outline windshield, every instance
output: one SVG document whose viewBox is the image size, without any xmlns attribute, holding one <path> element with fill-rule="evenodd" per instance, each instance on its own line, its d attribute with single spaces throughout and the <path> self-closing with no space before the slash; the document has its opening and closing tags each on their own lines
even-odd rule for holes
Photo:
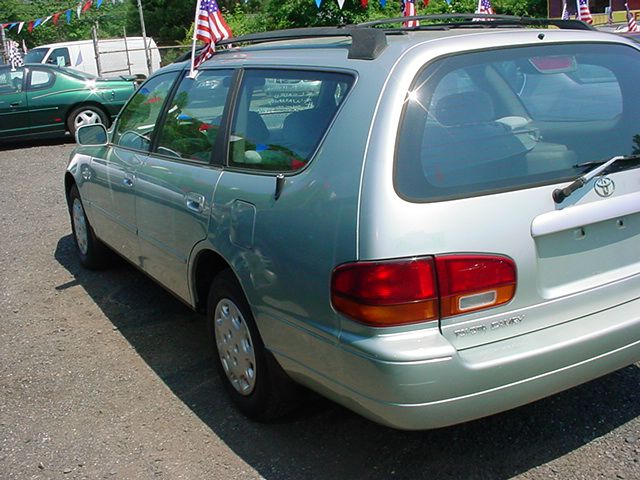
<svg viewBox="0 0 640 480">
<path fill-rule="evenodd" d="M 585 169 L 574 165 L 640 152 L 640 52 L 628 46 L 609 44 L 573 45 L 514 48 L 456 55 L 433 62 L 420 73 L 407 97 L 397 148 L 395 172 L 396 189 L 404 196 L 421 202 L 477 195 L 572 179 Z"/>
<path fill-rule="evenodd" d="M 49 48 L 34 48 L 27 53 L 24 58 L 24 63 L 41 63 L 49 50 Z"/>
</svg>

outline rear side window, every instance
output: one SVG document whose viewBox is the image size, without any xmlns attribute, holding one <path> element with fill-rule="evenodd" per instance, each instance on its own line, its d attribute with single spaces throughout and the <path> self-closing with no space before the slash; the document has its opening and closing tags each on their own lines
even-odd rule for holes
<svg viewBox="0 0 640 480">
<path fill-rule="evenodd" d="M 185 77 L 182 81 L 169 105 L 164 123 L 160 131 L 157 150 L 158 153 L 176 158 L 208 161 L 219 130 L 233 72 L 229 70 L 224 71 L 204 70 L 197 73 L 195 79 Z"/>
<path fill-rule="evenodd" d="M 29 89 L 32 90 L 47 88 L 53 85 L 55 81 L 55 76 L 53 73 L 44 70 L 32 69 L 31 72 L 29 82 Z"/>
<path fill-rule="evenodd" d="M 120 114 L 113 136 L 113 143 L 120 146 L 148 152 L 151 145 L 153 132 L 160 113 L 178 72 L 172 72 L 154 77 L 145 82 L 135 94 Z"/>
<path fill-rule="evenodd" d="M 394 179 L 397 191 L 404 197 L 418 201 L 433 201 L 477 195 L 560 181 L 580 174 L 585 169 L 577 164 L 640 152 L 640 81 L 640 53 L 625 45 L 557 45 L 497 50 L 457 55 L 434 61 L 420 73 L 407 96 L 398 139 Z"/>
<path fill-rule="evenodd" d="M 295 171 L 305 166 L 314 152 L 350 88 L 353 80 L 351 76 L 342 73 L 280 70 L 256 70 L 245 71 L 235 110 L 229 146 L 229 165 L 248 169 L 268 171 Z"/>
</svg>

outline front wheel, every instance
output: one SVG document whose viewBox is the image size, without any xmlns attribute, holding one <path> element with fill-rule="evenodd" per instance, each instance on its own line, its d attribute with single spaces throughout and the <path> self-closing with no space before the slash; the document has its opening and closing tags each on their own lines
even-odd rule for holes
<svg viewBox="0 0 640 480">
<path fill-rule="evenodd" d="M 209 336 L 216 357 L 215 362 L 222 382 L 236 407 L 248 417 L 258 421 L 270 421 L 282 416 L 297 405 L 297 388 L 266 349 L 259 334 L 252 314 L 238 281 L 230 270 L 226 270 L 216 277 L 211 287 L 208 299 L 207 320 Z"/>
<path fill-rule="evenodd" d="M 109 122 L 107 114 L 101 109 L 99 107 L 91 106 L 82 106 L 73 110 L 69 115 L 67 122 L 67 126 L 71 135 L 75 135 L 76 130 L 80 127 L 86 125 L 97 124 L 99 123 L 105 125 L 105 127 L 109 127 Z"/>
<path fill-rule="evenodd" d="M 108 249 L 95 235 L 86 215 L 77 187 L 75 185 L 71 187 L 68 197 L 68 203 L 73 235 L 79 258 L 83 266 L 90 269 L 98 269 L 103 268 L 107 265 L 110 253 Z"/>
</svg>

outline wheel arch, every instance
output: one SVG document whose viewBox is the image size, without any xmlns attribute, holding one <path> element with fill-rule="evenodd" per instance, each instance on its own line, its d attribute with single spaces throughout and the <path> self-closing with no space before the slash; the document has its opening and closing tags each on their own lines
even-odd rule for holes
<svg viewBox="0 0 640 480">
<path fill-rule="evenodd" d="M 69 121 L 70 115 L 77 109 L 83 107 L 93 107 L 98 109 L 103 112 L 109 124 L 104 126 L 107 128 L 112 124 L 112 116 L 107 108 L 102 104 L 98 102 L 90 100 L 83 100 L 70 105 L 67 109 L 65 113 L 65 125 L 67 125 Z"/>
<path fill-rule="evenodd" d="M 67 200 L 67 204 L 69 201 L 69 196 L 71 188 L 75 185 L 76 185 L 76 181 L 74 177 L 71 172 L 67 171 L 64 177 L 65 197 Z"/>
<path fill-rule="evenodd" d="M 204 248 L 196 253 L 192 263 L 191 274 L 192 293 L 194 301 L 194 306 L 197 311 L 202 312 L 206 312 L 208 295 L 210 287 L 215 277 L 221 272 L 228 269 L 237 277 L 236 273 L 228 262 L 221 255 L 210 248 Z"/>
</svg>

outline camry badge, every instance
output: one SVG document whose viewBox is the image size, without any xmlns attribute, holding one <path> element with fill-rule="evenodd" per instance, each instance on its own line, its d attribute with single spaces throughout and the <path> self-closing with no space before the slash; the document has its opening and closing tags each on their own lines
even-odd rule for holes
<svg viewBox="0 0 640 480">
<path fill-rule="evenodd" d="M 601 177 L 595 182 L 594 189 L 597 194 L 602 197 L 608 197 L 612 195 L 615 189 L 615 184 L 610 178 L 606 177 Z"/>
</svg>

